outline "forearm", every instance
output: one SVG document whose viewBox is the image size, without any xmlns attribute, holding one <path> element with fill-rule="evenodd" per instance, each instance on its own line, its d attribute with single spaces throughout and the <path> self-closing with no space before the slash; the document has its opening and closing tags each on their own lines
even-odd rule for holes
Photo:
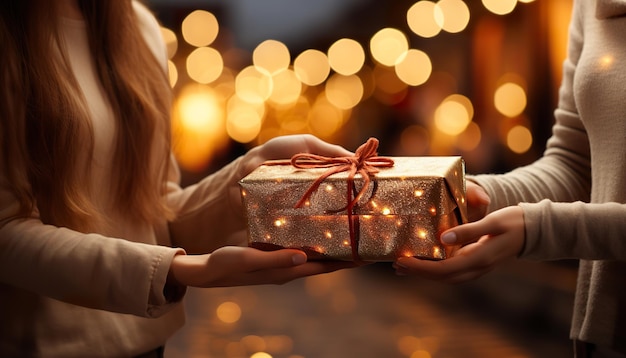
<svg viewBox="0 0 626 358">
<path fill-rule="evenodd" d="M 573 171 L 567 164 L 552 157 L 545 157 L 530 165 L 517 169 L 507 174 L 495 175 L 469 175 L 468 180 L 474 181 L 486 191 L 490 198 L 489 212 L 508 206 L 524 202 L 538 202 L 544 199 L 561 202 L 584 201 L 589 201 L 590 185 L 589 175 L 585 174 L 580 175 L 577 171 Z"/>
<path fill-rule="evenodd" d="M 161 246 L 137 243 L 95 234 L 84 234 L 67 229 L 42 224 L 36 219 L 10 222 L 0 229 L 0 281 L 5 284 L 69 303 L 99 309 L 150 317 L 157 316 L 168 309 L 166 300 L 163 296 L 163 288 L 171 259 L 178 250 Z"/>
<path fill-rule="evenodd" d="M 626 225 L 626 204 L 612 202 L 597 204 L 591 204 L 582 202 L 566 203 L 556 203 L 546 200 L 534 204 L 521 204 L 525 214 L 526 238 L 526 244 L 521 257 L 536 260 L 549 260 L 571 258 L 594 260 L 626 260 L 626 242 L 623 238 L 623 232 Z"/>
</svg>

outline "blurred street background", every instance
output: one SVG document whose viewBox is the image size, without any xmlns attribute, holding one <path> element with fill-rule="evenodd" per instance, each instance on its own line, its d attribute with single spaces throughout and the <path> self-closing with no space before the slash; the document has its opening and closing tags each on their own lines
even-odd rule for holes
<svg viewBox="0 0 626 358">
<path fill-rule="evenodd" d="M 471 283 L 455 286 L 396 276 L 388 264 L 380 264 L 308 278 L 279 286 L 263 286 L 191 290 L 186 297 L 187 325 L 166 345 L 166 358 L 209 357 L 299 358 L 304 357 L 393 357 L 428 358 L 432 357 L 495 358 L 571 357 L 572 353 L 568 330 L 576 274 L 564 267 L 522 263 L 505 267 Z"/>
<path fill-rule="evenodd" d="M 175 153 L 183 171 L 184 184 L 190 184 L 215 171 L 249 149 L 279 135 L 309 133 L 352 150 L 371 137 L 379 138 L 381 156 L 462 155 L 469 173 L 501 173 L 536 160 L 542 153 L 553 122 L 572 0 L 420 0 L 377 1 L 373 0 L 146 0 L 160 21 L 168 48 L 170 80 L 174 92 L 173 123 Z M 166 357 L 249 357 L 253 358 L 304 357 L 555 357 L 572 356 L 568 332 L 576 273 L 576 261 L 542 263 L 514 262 L 474 282 L 453 286 L 397 276 L 386 262 L 275 286 L 190 290 L 185 300 L 189 323 L 167 344 Z"/>
</svg>

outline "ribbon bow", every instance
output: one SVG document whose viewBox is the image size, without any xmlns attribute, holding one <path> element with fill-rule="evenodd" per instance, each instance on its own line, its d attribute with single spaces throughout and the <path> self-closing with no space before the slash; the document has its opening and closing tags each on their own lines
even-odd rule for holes
<svg viewBox="0 0 626 358">
<path fill-rule="evenodd" d="M 334 174 L 342 172 L 348 172 L 346 200 L 347 205 L 339 210 L 333 210 L 333 212 L 340 212 L 346 209 L 349 223 L 349 232 L 353 258 L 356 261 L 360 261 L 358 254 L 358 221 L 358 217 L 354 219 L 354 210 L 360 200 L 367 191 L 374 175 L 379 172 L 379 168 L 393 167 L 394 162 L 391 158 L 383 157 L 379 157 L 377 152 L 379 141 L 375 138 L 369 138 L 366 143 L 357 148 L 354 156 L 336 157 L 328 157 L 306 153 L 301 153 L 294 155 L 291 159 L 291 165 L 299 169 L 322 168 L 328 168 L 309 188 L 295 205 L 296 208 L 302 207 L 308 201 L 310 197 L 319 187 L 325 179 Z M 356 174 L 360 174 L 364 182 L 362 187 L 358 193 L 356 193 L 354 182 L 354 178 Z M 352 197 L 353 192 L 356 194 Z"/>
</svg>

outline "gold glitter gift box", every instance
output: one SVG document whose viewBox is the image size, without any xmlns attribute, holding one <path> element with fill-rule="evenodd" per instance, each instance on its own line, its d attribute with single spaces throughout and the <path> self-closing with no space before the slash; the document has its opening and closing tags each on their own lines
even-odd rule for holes
<svg viewBox="0 0 626 358">
<path fill-rule="evenodd" d="M 401 256 L 411 256 L 438 260 L 448 258 L 451 249 L 440 244 L 439 235 L 445 230 L 466 221 L 465 186 L 464 162 L 461 157 L 426 157 L 389 157 L 394 166 L 386 168 L 378 168 L 369 179 L 365 175 L 346 172 L 338 172 L 319 180 L 329 167 L 300 169 L 290 165 L 262 165 L 240 181 L 241 193 L 248 223 L 249 246 L 265 250 L 284 248 L 296 248 L 306 251 L 310 259 L 323 259 L 376 262 L 392 261 Z M 346 203 L 354 199 L 365 185 L 363 193 L 350 209 Z"/>
</svg>

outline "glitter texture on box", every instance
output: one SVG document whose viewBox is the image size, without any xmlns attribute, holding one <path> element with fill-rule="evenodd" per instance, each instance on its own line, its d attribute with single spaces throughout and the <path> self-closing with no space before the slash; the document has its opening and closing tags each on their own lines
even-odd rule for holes
<svg viewBox="0 0 626 358">
<path fill-rule="evenodd" d="M 446 157 L 428 156 L 420 157 L 375 157 L 371 154 L 365 160 L 383 158 L 391 162 L 390 166 L 373 169 L 370 175 L 359 171 L 360 163 L 352 164 L 355 168 L 328 174 L 330 165 L 314 168 L 300 169 L 287 163 L 269 163 L 261 166 L 240 181 L 241 193 L 248 224 L 249 246 L 261 249 L 295 248 L 305 250 L 311 259 L 324 259 L 377 262 L 392 261 L 401 256 L 411 256 L 438 260 L 448 258 L 452 249 L 443 247 L 439 241 L 439 236 L 443 231 L 466 221 L 465 184 L 464 162 L 461 157 L 454 156 Z M 378 142 L 373 143 L 375 151 Z"/>
</svg>

